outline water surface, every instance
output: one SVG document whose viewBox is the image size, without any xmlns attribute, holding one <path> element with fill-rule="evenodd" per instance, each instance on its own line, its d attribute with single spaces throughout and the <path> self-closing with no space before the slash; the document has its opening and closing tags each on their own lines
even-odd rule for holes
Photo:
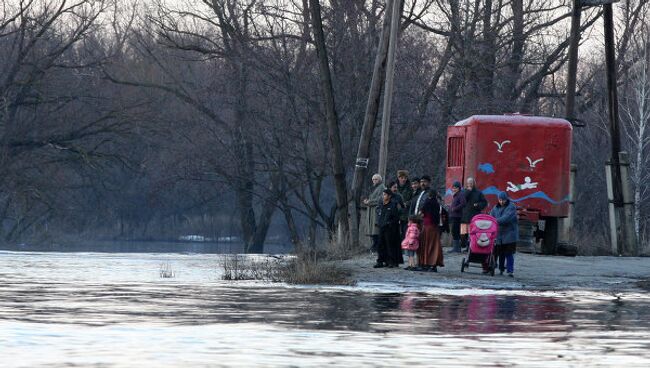
<svg viewBox="0 0 650 368">
<path fill-rule="evenodd" d="M 413 288 L 396 292 L 388 284 L 384 293 L 380 286 L 344 288 L 289 287 L 283 285 L 246 282 L 231 283 L 220 280 L 220 255 L 58 253 L 0 252 L 0 348 L 4 367 L 59 367 L 82 366 L 110 367 L 213 366 L 321 366 L 329 364 L 353 366 L 430 366 L 434 364 L 476 366 L 536 366 L 621 365 L 650 366 L 650 299 L 647 295 L 629 293 L 616 296 L 586 291 L 565 292 L 493 291 L 467 289 Z M 172 280 L 159 277 L 160 264 L 169 264 L 177 274 Z"/>
</svg>

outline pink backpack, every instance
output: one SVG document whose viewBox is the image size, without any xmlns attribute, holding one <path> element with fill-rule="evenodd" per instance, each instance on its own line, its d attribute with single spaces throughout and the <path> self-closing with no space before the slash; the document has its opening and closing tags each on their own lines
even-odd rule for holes
<svg viewBox="0 0 650 368">
<path fill-rule="evenodd" d="M 407 232 L 404 239 L 402 242 L 401 246 L 403 250 L 411 250 L 413 251 L 418 249 L 419 245 L 419 236 L 420 232 L 418 224 L 412 222 L 408 224 Z"/>
</svg>

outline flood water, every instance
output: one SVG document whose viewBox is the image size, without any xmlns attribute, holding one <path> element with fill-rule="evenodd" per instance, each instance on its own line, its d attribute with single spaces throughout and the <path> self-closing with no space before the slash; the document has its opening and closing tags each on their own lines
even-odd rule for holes
<svg viewBox="0 0 650 368">
<path fill-rule="evenodd" d="M 220 279 L 220 255 L 56 253 L 0 252 L 0 367 L 135 367 L 304 366 L 342 365 L 349 366 L 514 366 L 650 366 L 650 297 L 643 293 L 625 293 L 617 296 L 587 291 L 561 292 L 542 292 L 421 287 L 415 288 L 380 285 L 333 288 L 301 287 L 248 282 L 227 282 Z M 159 278 L 161 264 L 168 265 L 177 273 L 175 278 Z"/>
</svg>

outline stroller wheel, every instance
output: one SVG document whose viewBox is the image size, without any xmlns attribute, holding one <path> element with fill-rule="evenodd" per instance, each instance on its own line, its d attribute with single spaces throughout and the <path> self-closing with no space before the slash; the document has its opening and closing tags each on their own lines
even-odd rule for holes
<svg viewBox="0 0 650 368">
<path fill-rule="evenodd" d="M 463 258 L 461 264 L 461 273 L 463 273 L 465 269 L 466 265 L 465 262 L 465 258 Z"/>
</svg>

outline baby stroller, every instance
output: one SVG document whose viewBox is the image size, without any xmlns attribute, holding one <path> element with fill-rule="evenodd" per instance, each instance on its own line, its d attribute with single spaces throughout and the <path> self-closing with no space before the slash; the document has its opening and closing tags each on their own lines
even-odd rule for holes
<svg viewBox="0 0 650 368">
<path fill-rule="evenodd" d="M 470 266 L 470 263 L 477 263 L 482 266 L 487 263 L 487 270 L 493 277 L 496 266 L 494 251 L 498 228 L 497 220 L 492 216 L 484 214 L 480 214 L 473 217 L 470 223 L 469 233 L 470 237 L 470 245 L 467 257 L 462 259 L 461 272 Z"/>
</svg>

